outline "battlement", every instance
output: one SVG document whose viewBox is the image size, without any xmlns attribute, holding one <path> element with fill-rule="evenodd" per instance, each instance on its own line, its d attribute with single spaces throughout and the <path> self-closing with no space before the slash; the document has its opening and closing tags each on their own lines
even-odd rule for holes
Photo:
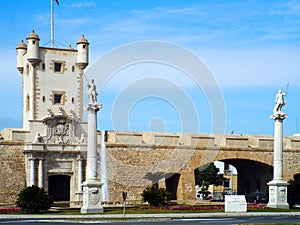
<svg viewBox="0 0 300 225">
<path fill-rule="evenodd" d="M 107 135 L 106 140 L 107 144 L 114 144 L 131 146 L 149 146 L 147 145 L 158 146 L 172 147 L 181 146 L 185 147 L 206 148 L 222 148 L 259 149 L 273 149 L 274 143 L 273 136 L 267 135 L 258 135 L 236 134 L 207 134 L 185 133 L 178 133 L 148 132 L 137 132 L 107 131 Z M 300 149 L 300 136 L 285 136 L 283 145 L 285 149 Z"/>
</svg>

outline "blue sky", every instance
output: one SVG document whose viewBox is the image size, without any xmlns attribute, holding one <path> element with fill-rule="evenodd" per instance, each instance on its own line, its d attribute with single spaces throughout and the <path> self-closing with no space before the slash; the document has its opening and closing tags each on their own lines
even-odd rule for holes
<svg viewBox="0 0 300 225">
<path fill-rule="evenodd" d="M 284 122 L 284 135 L 291 135 L 300 129 L 300 109 L 299 103 L 300 95 L 300 1 L 240 1 L 146 0 L 142 1 L 132 0 L 89 0 L 85 1 L 69 0 L 60 0 L 60 6 L 55 5 L 55 33 L 56 47 L 65 48 L 71 43 L 74 47 L 81 34 L 85 34 L 90 43 L 90 64 L 86 73 L 88 77 L 93 76 L 100 91 L 99 101 L 103 104 L 103 108 L 99 113 L 99 129 L 126 129 L 142 131 L 199 132 L 208 133 L 212 132 L 212 120 L 219 120 L 214 115 L 219 113 L 212 107 L 214 99 L 208 97 L 206 90 L 196 83 L 183 71 L 168 65 L 146 62 L 127 66 L 114 73 L 105 83 L 97 83 L 100 78 L 92 69 L 101 57 L 114 49 L 132 43 L 153 40 L 173 44 L 196 54 L 209 69 L 223 98 L 226 109 L 224 131 L 229 134 L 232 130 L 239 134 L 273 134 L 273 122 L 269 117 L 272 112 L 275 95 L 278 89 L 285 89 L 286 83 L 290 84 L 286 100 L 287 104 L 283 109 L 289 116 Z M 41 39 L 41 45 L 49 46 L 50 36 L 50 0 L 32 1 L 28 0 L 18 1 L 3 0 L 1 6 L 0 35 L 0 76 L 2 81 L 0 85 L 0 98 L 2 105 L 0 113 L 0 128 L 20 128 L 22 118 L 21 99 L 22 79 L 16 68 L 15 46 L 34 29 Z"/>
</svg>

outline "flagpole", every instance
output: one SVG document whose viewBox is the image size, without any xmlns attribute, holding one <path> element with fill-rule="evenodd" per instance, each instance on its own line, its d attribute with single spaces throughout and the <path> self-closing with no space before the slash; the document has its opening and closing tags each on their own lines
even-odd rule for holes
<svg viewBox="0 0 300 225">
<path fill-rule="evenodd" d="M 51 12 L 50 11 L 51 16 L 50 14 L 51 20 L 51 46 L 53 49 L 54 45 L 54 13 L 53 0 L 50 0 Z"/>
</svg>

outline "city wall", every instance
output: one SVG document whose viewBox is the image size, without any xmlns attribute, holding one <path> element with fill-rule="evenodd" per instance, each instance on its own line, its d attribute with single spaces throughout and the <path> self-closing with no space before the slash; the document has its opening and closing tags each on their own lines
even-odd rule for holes
<svg viewBox="0 0 300 225">
<path fill-rule="evenodd" d="M 173 188 L 171 184 L 176 184 L 176 195 L 178 200 L 195 199 L 195 194 L 194 169 L 214 161 L 219 160 L 230 162 L 247 162 L 255 168 L 258 162 L 262 170 L 256 173 L 263 173 L 264 168 L 271 168 L 273 164 L 273 137 L 264 135 L 243 135 L 231 134 L 225 135 L 154 133 L 148 132 L 123 132 L 105 131 L 105 137 L 106 151 L 107 157 L 106 164 L 109 187 L 110 200 L 122 202 L 121 192 L 128 191 L 128 199 L 131 201 L 140 201 L 142 191 L 149 185 L 158 183 L 160 187 Z M 0 141 L 0 162 L 1 166 L 0 175 L 0 203 L 14 203 L 20 190 L 25 187 L 25 158 L 23 152 L 25 148 L 25 143 L 19 140 L 24 136 L 22 132 L 9 135 L 2 132 L 4 139 Z M 293 179 L 294 174 L 300 174 L 300 137 L 292 136 L 288 136 L 284 138 L 284 162 L 283 175 L 285 180 Z M 100 152 L 101 137 L 99 132 L 98 144 Z M 249 171 L 250 178 L 253 175 L 254 171 Z"/>
<path fill-rule="evenodd" d="M 178 177 L 177 186 L 177 200 L 191 199 L 195 199 L 194 169 L 217 160 L 230 162 L 233 161 L 247 161 L 249 165 L 253 164 L 254 170 L 257 163 L 261 166 L 261 170 L 255 171 L 248 171 L 248 177 L 257 175 L 261 183 L 266 183 L 265 176 L 272 179 L 273 153 L 273 137 L 265 135 L 239 135 L 235 134 L 225 135 L 189 134 L 155 133 L 145 132 L 141 133 L 119 132 L 106 132 L 107 163 L 110 195 L 111 199 L 116 199 L 121 200 L 121 194 L 124 190 L 130 193 L 129 197 L 133 200 L 139 200 L 142 192 L 146 186 L 155 183 L 159 183 L 160 187 L 166 187 L 166 180 L 170 179 L 174 181 L 174 175 Z M 293 179 L 293 176 L 300 173 L 300 138 L 295 136 L 288 136 L 284 138 L 284 171 L 283 175 L 285 180 Z"/>
</svg>

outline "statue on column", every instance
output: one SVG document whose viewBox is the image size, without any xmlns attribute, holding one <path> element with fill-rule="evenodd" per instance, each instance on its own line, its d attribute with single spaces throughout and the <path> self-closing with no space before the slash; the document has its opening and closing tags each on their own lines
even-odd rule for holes
<svg viewBox="0 0 300 225">
<path fill-rule="evenodd" d="M 282 90 L 278 90 L 278 93 L 276 94 L 275 103 L 276 103 L 274 108 L 273 110 L 274 114 L 276 113 L 280 113 L 282 108 L 286 103 L 285 104 L 284 96 L 288 95 L 287 94 L 288 89 L 288 85 L 287 83 L 287 87 L 285 91 L 286 92 L 282 92 Z"/>
<path fill-rule="evenodd" d="M 97 112 L 101 109 L 102 105 L 97 103 L 97 97 L 98 95 L 94 81 L 94 79 L 90 79 L 92 80 L 87 82 L 87 91 L 86 91 L 89 101 L 88 105 L 86 107 L 88 114 L 87 152 L 86 165 L 86 173 L 85 180 L 82 184 L 83 192 L 82 198 L 83 202 L 81 209 L 81 213 L 102 213 L 103 211 L 101 191 L 103 183 L 99 180 L 98 173 L 98 165 L 99 157 L 97 149 Z"/>
<path fill-rule="evenodd" d="M 96 86 L 94 82 L 94 78 L 92 78 L 90 82 L 89 80 L 87 83 L 87 95 L 89 99 L 89 104 L 96 104 L 97 102 L 97 98 L 98 94 L 96 88 Z"/>
</svg>

